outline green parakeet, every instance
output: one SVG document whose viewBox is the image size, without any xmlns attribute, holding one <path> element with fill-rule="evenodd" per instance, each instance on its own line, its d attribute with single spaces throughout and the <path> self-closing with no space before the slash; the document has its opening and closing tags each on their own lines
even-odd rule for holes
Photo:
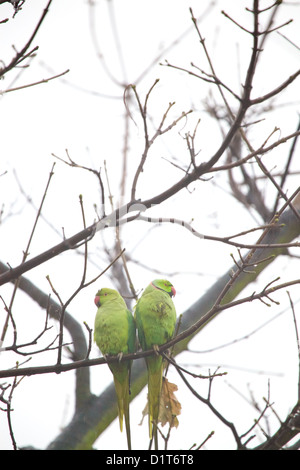
<svg viewBox="0 0 300 470">
<path fill-rule="evenodd" d="M 135 317 L 139 340 L 143 350 L 155 349 L 170 340 L 174 333 L 176 318 L 176 313 L 172 298 L 176 293 L 175 289 L 169 281 L 159 279 L 151 282 L 138 301 L 135 310 Z M 149 423 L 149 435 L 151 440 L 154 436 L 155 446 L 157 450 L 157 424 L 159 412 L 159 406 L 162 383 L 163 363 L 162 356 L 156 354 L 146 358 L 146 362 L 148 371 L 148 401 Z"/>
<path fill-rule="evenodd" d="M 117 291 L 109 288 L 103 288 L 97 292 L 95 299 L 95 303 L 98 308 L 95 320 L 94 335 L 94 339 L 97 345 L 104 356 L 115 355 L 119 355 L 119 362 L 110 364 L 109 367 L 113 375 L 118 405 L 119 422 L 121 432 L 123 429 L 123 415 L 125 418 L 125 422 L 127 437 L 128 449 L 131 450 L 131 442 L 129 412 L 130 379 L 131 361 L 122 361 L 122 355 L 135 352 L 136 336 L 135 322 L 131 313 L 127 308 L 125 301 Z"/>
</svg>

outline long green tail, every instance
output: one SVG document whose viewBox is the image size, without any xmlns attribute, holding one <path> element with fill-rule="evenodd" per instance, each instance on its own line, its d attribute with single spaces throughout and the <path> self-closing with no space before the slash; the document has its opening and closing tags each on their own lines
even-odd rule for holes
<svg viewBox="0 0 300 470">
<path fill-rule="evenodd" d="M 126 367 L 126 375 L 122 374 L 119 374 L 114 371 L 114 382 L 116 391 L 118 406 L 119 423 L 121 432 L 123 431 L 123 417 L 125 417 L 125 425 L 127 438 L 128 450 L 131 450 L 131 433 L 130 429 L 129 406 L 129 385 L 128 370 Z"/>
<path fill-rule="evenodd" d="M 150 439 L 154 438 L 155 449 L 156 451 L 158 447 L 157 430 L 158 419 L 159 413 L 160 397 L 162 384 L 162 376 L 163 370 L 162 357 L 147 357 L 148 379 L 148 400 L 149 422 L 149 435 Z"/>
</svg>

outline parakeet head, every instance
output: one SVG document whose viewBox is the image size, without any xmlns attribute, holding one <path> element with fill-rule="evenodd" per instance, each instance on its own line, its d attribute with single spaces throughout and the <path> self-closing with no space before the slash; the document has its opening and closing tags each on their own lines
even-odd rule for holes
<svg viewBox="0 0 300 470">
<path fill-rule="evenodd" d="M 108 288 L 102 288 L 102 289 L 98 291 L 95 297 L 94 302 L 97 307 L 99 307 L 108 301 L 113 300 L 119 297 L 119 293 L 115 290 Z"/>
<path fill-rule="evenodd" d="M 176 295 L 176 291 L 172 284 L 167 280 L 161 279 L 156 279 L 151 282 L 151 285 L 155 288 L 163 291 L 170 295 L 170 297 L 172 297 Z"/>
</svg>

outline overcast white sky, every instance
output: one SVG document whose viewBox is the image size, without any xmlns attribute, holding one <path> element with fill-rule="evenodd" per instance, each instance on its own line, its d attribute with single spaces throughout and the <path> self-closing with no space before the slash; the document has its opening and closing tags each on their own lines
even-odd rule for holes
<svg viewBox="0 0 300 470">
<path fill-rule="evenodd" d="M 190 18 L 189 7 L 201 18 L 201 31 L 212 54 L 217 75 L 238 92 L 245 73 L 252 40 L 220 13 L 223 8 L 247 27 L 251 26 L 251 16 L 245 9 L 251 2 L 217 1 L 207 10 L 208 2 L 168 0 L 132 0 L 96 1 L 93 8 L 84 0 L 54 0 L 33 45 L 40 47 L 29 68 L 10 73 L 0 84 L 3 90 L 39 81 L 70 70 L 62 79 L 2 95 L 0 119 L 1 137 L 0 174 L 7 172 L 1 177 L 0 206 L 4 205 L 3 223 L 1 227 L 1 260 L 14 266 L 20 263 L 35 217 L 35 211 L 20 193 L 17 179 L 36 207 L 40 203 L 52 164 L 56 160 L 55 173 L 43 208 L 46 221 L 40 221 L 30 252 L 33 256 L 61 241 L 63 226 L 67 237 L 82 229 L 78 195 L 83 194 L 87 221 L 90 225 L 95 217 L 94 204 L 99 205 L 99 189 L 92 174 L 68 167 L 53 158 L 52 153 L 64 159 L 67 148 L 73 160 L 83 165 L 102 170 L 105 160 L 115 204 L 120 201 L 119 193 L 124 130 L 123 88 L 117 83 L 135 83 L 142 98 L 157 78 L 161 78 L 148 104 L 155 123 L 159 122 L 170 101 L 176 101 L 171 117 L 193 108 L 194 114 L 170 135 L 159 141 L 138 186 L 138 197 L 144 198 L 160 192 L 183 174 L 166 160 L 185 161 L 186 144 L 182 137 L 201 118 L 198 136 L 200 158 L 207 159 L 216 149 L 221 138 L 217 127 L 204 110 L 204 102 L 212 88 L 203 82 L 158 64 L 165 61 L 187 68 L 191 61 L 207 71 L 208 67 Z M 250 427 L 255 415 L 252 407 L 244 402 L 251 389 L 260 403 L 267 394 L 270 378 L 272 396 L 282 419 L 288 411 L 287 406 L 295 403 L 297 358 L 291 312 L 285 311 L 284 299 L 281 305 L 272 309 L 251 305 L 231 311 L 213 321 L 201 336 L 201 341 L 194 340 L 190 347 L 205 350 L 247 334 L 280 312 L 285 312 L 267 328 L 270 345 L 265 342 L 265 330 L 231 348 L 200 355 L 185 353 L 181 358 L 184 365 L 192 363 L 195 371 L 205 373 L 222 363 L 229 376 L 215 384 L 215 400 L 228 418 L 241 423 L 240 432 Z M 169 274 L 177 292 L 175 304 L 179 315 L 232 265 L 231 248 L 201 241 L 182 229 L 169 226 L 149 231 L 149 226 L 139 222 L 124 227 L 123 245 L 139 262 L 153 269 L 147 270 L 134 264 L 129 265 L 136 289 L 141 290 L 156 276 L 155 270 Z M 72 372 L 59 375 L 25 378 L 15 391 L 13 421 L 15 437 L 19 446 L 29 445 L 44 449 L 72 417 L 74 377 Z M 199 182 L 153 211 L 155 215 L 193 220 L 196 229 L 204 233 L 226 235 L 253 226 L 253 217 L 227 195 L 227 182 L 217 177 L 209 183 Z M 170 449 L 186 449 L 203 441 L 213 429 L 216 433 L 207 446 L 212 449 L 235 448 L 232 436 L 184 387 L 177 375 L 170 369 L 169 379 L 179 385 L 178 397 L 183 406 L 179 428 L 172 433 Z M 254 95 L 262 94 L 277 86 L 299 68 L 299 51 L 276 32 L 269 41 L 255 81 Z M 47 2 L 38 0 L 27 0 L 16 17 L 12 19 L 12 8 L 5 4 L 0 6 L 0 20 L 9 17 L 9 22 L 0 25 L 1 60 L 8 64 L 16 49 L 20 50 L 30 36 Z M 66 300 L 78 285 L 82 271 L 82 257 L 72 252 L 39 267 L 26 275 L 43 290 L 49 292 L 47 274 Z M 281 103 L 292 103 L 280 108 L 277 113 L 262 115 L 266 119 L 250 133 L 253 146 L 260 145 L 276 126 L 280 128 L 280 136 L 293 133 L 297 125 L 299 109 L 299 81 L 284 96 Z M 14 307 L 22 342 L 40 330 L 44 317 L 25 295 L 18 293 Z M 143 126 L 136 109 L 132 106 L 135 123 L 131 123 L 126 201 L 143 146 Z M 131 405 L 133 448 L 147 448 L 147 424 L 139 425 L 146 400 L 146 389 Z M 92 327 L 95 313 L 93 299 L 98 286 L 93 285 L 81 293 L 71 305 L 71 312 L 79 322 L 87 321 Z M 300 46 L 299 27 L 300 2 L 286 2 L 276 20 L 277 24 L 296 18 L 283 32 L 292 41 Z M 115 421 L 99 439 L 98 446 L 105 449 L 126 448 L 126 437 L 119 435 L 119 424 Z M 103 241 L 100 236 L 89 244 L 95 263 L 89 266 L 90 279 L 106 266 L 100 248 Z M 112 380 L 108 367 L 92 369 L 92 390 L 97 395 Z M 276 269 L 284 279 L 291 279 L 297 267 L 296 261 L 277 260 Z M 3 412 L 0 416 L 0 449 L 12 448 Z M 56 354 L 47 353 L 31 360 L 30 366 L 54 362 Z M 97 56 L 92 34 L 94 30 L 112 80 Z M 1 353 L 1 368 L 13 367 L 16 357 Z M 4 285 L 0 293 L 8 302 L 12 287 Z M 274 153 L 272 164 L 281 164 L 282 150 Z M 262 286 L 276 276 L 269 272 L 261 277 Z M 204 394 L 208 384 L 193 384 Z M 112 287 L 112 280 L 106 277 L 100 283 Z M 119 44 L 115 42 L 114 27 L 118 30 Z M 289 194 L 299 185 L 294 179 Z M 284 352 L 278 346 L 285 337 Z M 228 222 L 228 215 L 234 212 L 236 216 Z M 94 346 L 91 357 L 99 354 Z M 272 196 L 266 187 L 266 197 Z"/>
</svg>

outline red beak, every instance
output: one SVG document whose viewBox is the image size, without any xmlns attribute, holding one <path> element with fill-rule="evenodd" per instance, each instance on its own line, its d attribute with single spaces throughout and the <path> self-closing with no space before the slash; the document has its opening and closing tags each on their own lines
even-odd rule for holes
<svg viewBox="0 0 300 470">
<path fill-rule="evenodd" d="M 172 295 L 175 296 L 176 295 L 176 291 L 174 287 L 172 285 L 171 292 L 172 290 Z"/>
<path fill-rule="evenodd" d="M 100 307 L 100 297 L 98 296 L 96 296 L 94 300 L 95 305 L 98 307 Z"/>
</svg>

